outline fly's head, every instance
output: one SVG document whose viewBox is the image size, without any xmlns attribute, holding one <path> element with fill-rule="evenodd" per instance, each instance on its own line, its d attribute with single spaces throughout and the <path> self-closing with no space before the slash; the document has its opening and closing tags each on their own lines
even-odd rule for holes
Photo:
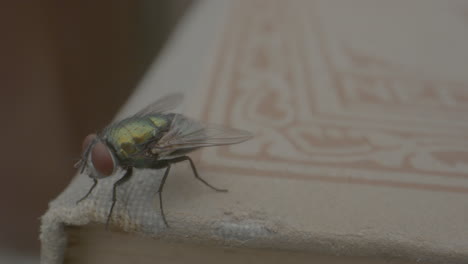
<svg viewBox="0 0 468 264">
<path fill-rule="evenodd" d="M 81 168 L 80 173 L 84 173 L 85 169 L 88 171 L 90 177 L 93 178 L 98 179 L 107 177 L 113 174 L 117 166 L 116 160 L 114 155 L 111 149 L 107 145 L 104 140 L 95 134 L 90 134 L 84 139 L 82 147 L 82 157 L 80 161 L 74 166 L 77 168 Z"/>
</svg>

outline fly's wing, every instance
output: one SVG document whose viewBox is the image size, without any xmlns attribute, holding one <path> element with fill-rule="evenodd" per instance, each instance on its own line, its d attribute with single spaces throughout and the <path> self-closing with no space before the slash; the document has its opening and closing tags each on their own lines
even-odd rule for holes
<svg viewBox="0 0 468 264">
<path fill-rule="evenodd" d="M 252 134 L 246 131 L 221 126 L 212 124 L 207 124 L 190 119 L 179 114 L 175 115 L 168 132 L 156 143 L 152 146 L 151 150 L 153 154 L 157 154 L 161 157 L 168 156 L 177 151 L 186 150 L 202 147 L 237 144 L 252 138 Z"/>
<path fill-rule="evenodd" d="M 165 96 L 159 99 L 142 109 L 138 112 L 132 116 L 128 117 L 115 121 L 107 126 L 103 130 L 99 135 L 104 138 L 108 130 L 122 122 L 126 120 L 131 119 L 140 118 L 152 114 L 162 113 L 168 111 L 177 107 L 183 100 L 183 95 L 180 93 L 173 93 Z"/>
<path fill-rule="evenodd" d="M 174 94 L 169 94 L 163 97 L 152 103 L 138 112 L 133 116 L 138 117 L 142 117 L 150 114 L 166 112 L 166 111 L 171 110 L 177 107 L 183 100 L 183 95 L 179 93 L 172 93 Z"/>
</svg>

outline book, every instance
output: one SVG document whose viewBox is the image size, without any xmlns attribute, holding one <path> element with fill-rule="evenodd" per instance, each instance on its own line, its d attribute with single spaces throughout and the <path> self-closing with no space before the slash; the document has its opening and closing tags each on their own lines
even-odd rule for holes
<svg viewBox="0 0 468 264">
<path fill-rule="evenodd" d="M 250 261 L 254 263 L 287 261 L 293 263 L 316 261 L 329 263 L 468 263 L 468 145 L 467 122 L 468 82 L 465 71 L 468 60 L 464 47 L 468 46 L 468 37 L 462 33 L 466 25 L 465 5 L 458 2 L 422 1 L 403 2 L 373 1 L 207 1 L 199 2 L 188 14 L 163 52 L 117 117 L 131 115 L 148 103 L 168 93 L 184 92 L 186 100 L 178 111 L 196 119 L 252 131 L 256 137 L 243 144 L 202 149 L 191 155 L 201 175 L 214 186 L 230 189 L 228 193 L 214 192 L 195 179 L 188 164 L 179 164 L 173 167 L 164 188 L 163 199 L 165 214 L 170 227 L 166 228 L 160 214 L 156 192 L 163 174 L 162 170 L 137 170 L 132 178 L 117 189 L 117 200 L 107 232 L 103 229 L 111 204 L 112 185 L 121 175 L 100 180 L 92 195 L 77 205 L 76 201 L 88 191 L 93 182 L 85 175 L 77 175 L 71 184 L 50 205 L 41 222 L 42 263 L 90 263 L 102 261 L 152 263 L 160 259 L 169 263 Z"/>
</svg>

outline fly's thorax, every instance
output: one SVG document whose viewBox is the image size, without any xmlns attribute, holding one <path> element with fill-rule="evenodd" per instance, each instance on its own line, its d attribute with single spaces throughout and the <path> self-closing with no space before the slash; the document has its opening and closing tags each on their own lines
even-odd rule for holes
<svg viewBox="0 0 468 264">
<path fill-rule="evenodd" d="M 148 146 L 149 143 L 157 141 L 167 129 L 170 124 L 170 116 L 166 115 L 152 115 L 142 118 L 129 118 L 122 121 L 109 128 L 107 131 L 106 139 L 112 146 L 119 159 L 125 160 L 130 159 L 145 158 Z"/>
</svg>

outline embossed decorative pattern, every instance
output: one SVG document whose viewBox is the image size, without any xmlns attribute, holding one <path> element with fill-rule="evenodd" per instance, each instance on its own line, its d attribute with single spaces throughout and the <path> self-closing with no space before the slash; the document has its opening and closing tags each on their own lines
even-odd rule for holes
<svg viewBox="0 0 468 264">
<path fill-rule="evenodd" d="M 257 135 L 247 148 L 237 146 L 202 151 L 201 159 L 207 171 L 227 171 L 237 175 L 298 178 L 306 180 L 313 180 L 448 192 L 468 193 L 468 80 L 464 80 L 452 72 L 432 74 L 440 66 L 426 65 L 417 58 L 404 55 L 420 44 L 408 39 L 408 51 L 400 41 L 405 39 L 405 30 L 398 25 L 386 29 L 396 40 L 394 45 L 379 46 L 371 43 L 373 32 L 378 25 L 368 28 L 369 41 L 359 37 L 362 31 L 345 30 L 361 23 L 358 16 L 367 15 L 381 16 L 383 20 L 387 18 L 385 7 L 360 9 L 358 5 L 367 6 L 373 1 L 355 1 L 358 7 L 338 9 L 357 12 L 355 22 L 327 20 L 326 13 L 336 12 L 337 1 L 233 1 L 232 12 L 226 23 L 225 32 L 213 70 L 204 116 L 205 120 L 249 129 Z M 402 9 L 403 5 L 398 5 L 399 9 L 391 9 L 403 25 L 415 9 L 410 5 L 406 13 Z M 435 30 L 428 33 L 428 39 L 440 38 Z"/>
</svg>

